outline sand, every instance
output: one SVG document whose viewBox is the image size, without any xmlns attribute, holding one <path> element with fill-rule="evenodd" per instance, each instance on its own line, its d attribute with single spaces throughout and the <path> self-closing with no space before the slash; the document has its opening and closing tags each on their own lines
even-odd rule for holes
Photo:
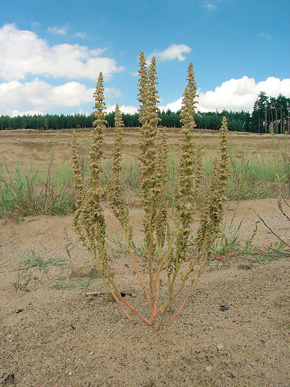
<svg viewBox="0 0 290 387">
<path fill-rule="evenodd" d="M 0 383 L 14 383 L 18 386 L 190 386 L 290 386 L 290 288 L 289 284 L 290 266 L 289 258 L 278 255 L 270 260 L 254 252 L 245 256 L 223 256 L 211 262 L 183 311 L 173 322 L 169 319 L 177 311 L 182 298 L 172 306 L 161 330 L 157 331 L 140 322 L 134 325 L 126 319 L 109 295 L 85 296 L 85 287 L 90 279 L 89 292 L 105 290 L 100 279 L 91 280 L 93 264 L 74 233 L 72 226 L 73 214 L 62 217 L 42 216 L 13 219 L 1 219 L 0 228 Z M 232 222 L 232 231 L 242 222 L 239 236 L 242 243 L 251 237 L 257 221 L 257 212 L 280 235 L 289 240 L 289 223 L 282 219 L 275 198 L 227 204 L 225 218 L 226 230 Z M 30 159 L 42 161 L 45 142 L 49 150 L 56 133 L 26 131 L 0 132 L 0 151 L 9 165 L 29 165 Z M 116 251 L 110 256 L 115 266 L 115 274 L 127 299 L 146 315 L 147 305 L 128 256 L 122 251 Z M 272 138 L 248 134 L 236 135 L 232 139 L 238 144 L 244 141 L 247 147 L 270 148 Z M 276 239 L 263 224 L 259 224 L 258 232 L 254 241 L 256 247 L 263 249 Z M 55 153 L 57 161 L 69 155 L 68 144 L 71 131 L 61 131 Z M 131 220 L 137 242 L 142 238 L 140 219 L 143 215 L 139 208 L 131 208 Z M 24 287 L 15 291 L 18 270 L 26 265 L 29 257 L 38 262 L 52 262 L 47 267 L 37 265 L 24 272 L 18 282 Z M 120 236 L 120 227 L 106 208 L 106 220 L 113 236 Z M 128 147 L 134 157 L 137 133 L 127 133 Z M 215 143 L 216 133 L 209 133 L 202 139 L 205 147 Z M 221 310 L 220 305 L 228 305 L 228 310 Z M 144 264 L 139 257 L 140 268 Z"/>
</svg>

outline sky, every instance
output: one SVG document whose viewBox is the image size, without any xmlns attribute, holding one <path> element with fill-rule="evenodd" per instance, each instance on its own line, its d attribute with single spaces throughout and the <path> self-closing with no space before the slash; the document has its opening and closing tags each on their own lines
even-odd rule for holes
<svg viewBox="0 0 290 387">
<path fill-rule="evenodd" d="M 0 114 L 13 116 L 27 114 L 57 114 L 92 113 L 94 104 L 93 96 L 99 72 L 103 73 L 107 111 L 113 111 L 117 102 L 124 113 L 137 113 L 138 73 L 139 54 L 142 50 L 149 60 L 155 55 L 158 75 L 159 109 L 179 110 L 186 83 L 188 63 L 193 62 L 199 97 L 198 110 L 203 111 L 229 110 L 236 111 L 251 111 L 259 93 L 263 90 L 269 96 L 277 97 L 280 93 L 290 98 L 290 37 L 289 26 L 290 0 L 69 0 L 0 0 Z"/>
</svg>

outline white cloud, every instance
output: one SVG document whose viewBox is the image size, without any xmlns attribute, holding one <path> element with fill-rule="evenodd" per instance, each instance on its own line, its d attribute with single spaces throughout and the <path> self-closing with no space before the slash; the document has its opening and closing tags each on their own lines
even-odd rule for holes
<svg viewBox="0 0 290 387">
<path fill-rule="evenodd" d="M 48 109 L 61 106 L 62 107 L 78 107 L 83 103 L 89 102 L 93 104 L 93 97 L 94 89 L 90 89 L 79 82 L 69 82 L 59 86 L 53 86 L 36 78 L 33 81 L 24 83 L 17 81 L 13 81 L 0 84 L 0 113 L 6 115 L 24 114 L 30 111 L 37 112 L 42 114 L 47 112 Z"/>
<path fill-rule="evenodd" d="M 211 2 L 207 0 L 203 2 L 205 3 L 203 4 L 204 6 L 205 7 L 210 10 L 214 10 L 218 7 L 216 5 Z"/>
<path fill-rule="evenodd" d="M 29 112 L 33 112 L 32 114 L 45 114 L 48 110 L 61 107 L 63 108 L 74 107 L 79 108 L 82 103 L 90 103 L 93 110 L 94 100 L 93 96 L 95 89 L 93 88 L 88 88 L 79 82 L 71 81 L 59 86 L 53 86 L 48 83 L 35 78 L 33 81 L 22 83 L 18 81 L 13 81 L 0 84 L 0 113 L 5 115 L 30 114 Z M 106 99 L 120 97 L 121 93 L 119 89 L 113 88 L 105 88 L 104 93 Z"/>
<path fill-rule="evenodd" d="M 66 35 L 67 33 L 67 27 L 65 26 L 61 27 L 56 26 L 52 27 L 49 27 L 47 30 L 52 33 L 59 35 Z"/>
<path fill-rule="evenodd" d="M 30 116 L 37 115 L 43 115 L 43 112 L 39 110 L 30 110 L 20 111 L 16 109 L 14 109 L 10 111 L 8 115 L 11 117 L 17 116 L 30 115 Z"/>
<path fill-rule="evenodd" d="M 99 72 L 103 72 L 104 79 L 107 80 L 111 78 L 113 73 L 122 71 L 123 67 L 118 67 L 115 60 L 111 58 L 102 56 L 104 49 L 90 50 L 85 46 L 65 44 L 49 46 L 45 40 L 41 39 L 32 31 L 22 30 L 17 29 L 14 24 L 6 24 L 0 30 L 0 52 L 5 53 L 0 62 L 0 78 L 5 81 L 24 80 L 28 75 L 39 76 L 64 77 L 68 79 L 77 79 L 84 78 L 96 80 Z"/>
<path fill-rule="evenodd" d="M 270 77 L 264 81 L 256 82 L 255 79 L 244 76 L 243 78 L 237 79 L 232 79 L 223 83 L 213 91 L 208 91 L 205 93 L 200 93 L 198 109 L 201 111 L 209 111 L 218 110 L 222 111 L 223 109 L 237 111 L 245 110 L 246 111 L 252 111 L 254 103 L 256 100 L 259 93 L 263 91 L 269 96 L 277 97 L 280 93 L 285 96 L 290 97 L 290 79 L 279 80 L 278 78 Z"/>
<path fill-rule="evenodd" d="M 167 111 L 168 109 L 174 112 L 175 112 L 181 109 L 182 101 L 183 98 L 181 96 L 177 101 L 170 103 L 165 106 L 159 106 L 160 111 L 163 111 L 161 110 Z"/>
<path fill-rule="evenodd" d="M 173 60 L 178 59 L 179 61 L 183 61 L 187 58 L 182 54 L 186 54 L 191 52 L 191 48 L 188 46 L 184 44 L 173 44 L 169 46 L 169 47 L 162 51 L 157 52 L 153 52 L 153 53 L 149 55 L 149 59 L 151 59 L 153 55 L 154 56 L 159 59 L 162 60 Z"/>
<path fill-rule="evenodd" d="M 123 106 L 119 106 L 119 108 L 122 113 L 129 114 L 134 114 L 138 112 L 138 108 L 134 106 L 130 106 L 122 105 Z M 112 105 L 108 105 L 106 111 L 109 112 L 115 111 L 116 104 Z"/>
<path fill-rule="evenodd" d="M 216 87 L 214 91 L 199 92 L 199 95 L 197 109 L 202 112 L 211 111 L 221 111 L 225 109 L 229 111 L 252 111 L 254 103 L 256 100 L 259 93 L 263 91 L 269 96 L 276 97 L 280 94 L 290 98 L 290 78 L 281 80 L 279 78 L 271 77 L 268 78 L 264 81 L 256 82 L 254 78 L 249 78 L 245 75 L 243 78 L 237 79 L 233 79 L 223 82 L 221 86 Z M 174 102 L 160 108 L 165 110 L 170 109 L 173 111 L 177 111 L 181 108 L 182 98 L 181 98 Z"/>
<path fill-rule="evenodd" d="M 86 34 L 81 32 L 76 33 L 74 36 L 77 37 L 82 38 L 86 38 Z"/>
</svg>

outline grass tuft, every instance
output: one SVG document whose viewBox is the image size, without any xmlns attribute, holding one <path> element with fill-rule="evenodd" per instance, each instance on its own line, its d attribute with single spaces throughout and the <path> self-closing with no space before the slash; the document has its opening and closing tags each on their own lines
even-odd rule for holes
<svg viewBox="0 0 290 387">
<path fill-rule="evenodd" d="M 29 169 L 21 170 L 18 164 L 13 172 L 5 163 L 0 172 L 0 218 L 7 217 L 18 217 L 43 214 L 48 215 L 65 215 L 73 210 L 74 206 L 74 196 L 72 191 L 69 187 L 68 182 L 63 180 L 63 174 L 59 172 L 55 173 L 50 169 L 46 172 L 46 176 L 40 173 L 41 163 L 35 171 L 32 163 Z"/>
</svg>

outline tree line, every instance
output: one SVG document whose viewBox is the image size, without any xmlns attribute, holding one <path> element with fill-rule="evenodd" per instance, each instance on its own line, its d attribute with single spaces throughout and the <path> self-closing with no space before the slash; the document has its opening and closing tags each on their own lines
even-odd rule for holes
<svg viewBox="0 0 290 387">
<path fill-rule="evenodd" d="M 261 92 L 258 97 L 254 105 L 252 114 L 244 111 L 238 112 L 234 112 L 225 110 L 221 112 L 197 112 L 194 117 L 198 129 L 207 129 L 218 130 L 221 126 L 224 115 L 228 122 L 228 127 L 230 131 L 265 133 L 269 133 L 271 123 L 275 133 L 282 133 L 289 132 L 290 121 L 289 117 L 290 109 L 290 98 L 280 95 L 276 98 L 267 96 L 265 92 Z M 0 115 L 0 130 L 19 129 L 31 129 L 50 130 L 91 128 L 95 119 L 94 114 L 88 115 L 77 113 L 79 114 L 63 115 L 50 114 L 44 115 L 25 115 L 12 117 L 5 115 Z M 166 111 L 162 111 L 158 113 L 160 120 L 160 126 L 181 128 L 181 118 L 180 111 L 173 112 L 169 109 Z M 126 113 L 122 113 L 122 117 L 125 127 L 140 127 L 139 113 L 132 114 Z M 106 119 L 109 127 L 114 127 L 115 121 L 115 112 L 106 113 Z"/>
<path fill-rule="evenodd" d="M 272 124 L 275 133 L 284 133 L 287 131 L 289 134 L 290 120 L 289 116 L 290 110 L 290 99 L 280 94 L 277 98 L 273 97 L 268 97 L 265 92 L 260 92 L 260 93 L 254 105 L 253 112 L 251 118 L 251 125 L 255 132 L 262 133 L 269 133 L 270 124 Z"/>
</svg>

